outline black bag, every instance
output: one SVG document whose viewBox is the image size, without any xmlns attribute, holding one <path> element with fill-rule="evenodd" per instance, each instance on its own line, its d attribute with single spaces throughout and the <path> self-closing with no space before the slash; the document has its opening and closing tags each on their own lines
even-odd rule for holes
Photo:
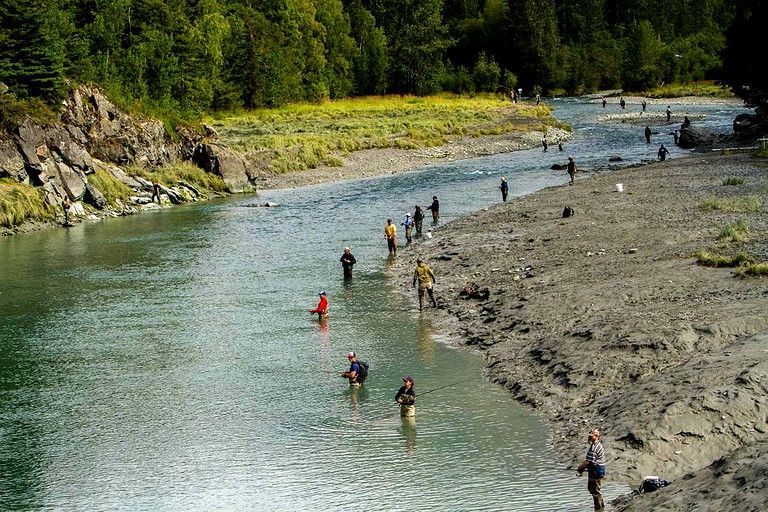
<svg viewBox="0 0 768 512">
<path fill-rule="evenodd" d="M 572 216 L 575 215 L 575 210 L 569 206 L 566 206 L 563 211 L 562 216 L 563 218 L 567 218 Z"/>
<path fill-rule="evenodd" d="M 362 360 L 358 359 L 357 361 L 359 368 L 356 378 L 357 382 L 361 383 L 365 381 L 368 376 L 369 364 Z"/>
<path fill-rule="evenodd" d="M 657 478 L 645 478 L 641 484 L 638 490 L 639 493 L 654 492 L 661 488 L 669 485 L 671 483 L 669 481 Z"/>
</svg>

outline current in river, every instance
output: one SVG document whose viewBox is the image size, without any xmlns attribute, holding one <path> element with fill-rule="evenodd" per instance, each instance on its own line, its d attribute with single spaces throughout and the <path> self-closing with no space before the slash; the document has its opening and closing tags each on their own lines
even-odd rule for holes
<svg viewBox="0 0 768 512">
<path fill-rule="evenodd" d="M 585 481 L 555 459 L 547 423 L 512 400 L 506 391 L 482 379 L 482 361 L 439 334 L 427 311 L 420 315 L 414 300 L 392 289 L 383 230 L 387 217 L 399 224 L 416 203 L 426 207 L 434 194 L 441 199 L 440 233 L 451 220 L 500 202 L 499 177 L 508 177 L 511 197 L 566 183 L 567 174 L 549 169 L 572 153 L 582 169 L 607 166 L 607 156 L 620 155 L 626 165 L 654 158 L 659 142 L 669 143 L 674 158 L 681 154 L 663 132 L 646 146 L 641 127 L 595 122 L 605 111 L 596 103 L 567 99 L 554 101 L 557 117 L 575 127 L 575 135 L 560 153 L 556 146 L 432 166 L 397 175 L 243 196 L 6 238 L 0 242 L 0 510 L 153 511 L 162 510 L 365 511 L 578 511 L 592 508 Z M 416 421 L 400 420 L 393 396 L 407 374 L 414 378 L 417 394 L 437 389 L 418 399 Z M 707 116 L 699 122 L 724 132 L 742 107 L 717 105 L 684 108 Z M 371 364 L 366 387 L 353 391 L 338 375 L 347 368 L 349 350 Z M 352 281 L 343 281 L 339 260 L 344 246 L 350 246 L 358 261 Z M 325 290 L 331 302 L 330 318 L 322 323 L 309 313 Z M 610 480 L 610 448 L 606 445 L 609 461 L 604 490 L 608 500 L 629 490 Z M 280 208 L 249 208 L 265 201 L 279 202 Z"/>
</svg>

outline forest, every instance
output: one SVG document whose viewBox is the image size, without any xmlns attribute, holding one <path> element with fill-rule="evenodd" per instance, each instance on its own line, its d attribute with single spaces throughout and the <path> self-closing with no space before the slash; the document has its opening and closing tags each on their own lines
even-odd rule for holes
<svg viewBox="0 0 768 512">
<path fill-rule="evenodd" d="M 95 82 L 116 102 L 147 112 L 173 112 L 189 119 L 206 112 L 241 108 L 277 107 L 294 102 L 311 102 L 367 95 L 502 92 L 523 88 L 524 94 L 577 95 L 607 89 L 638 91 L 672 82 L 722 81 L 753 106 L 766 104 L 766 80 L 758 50 L 763 46 L 758 37 L 767 20 L 764 3 L 739 0 L 179 0 L 0 0 L 0 79 L 4 97 L 42 100 L 52 106 L 61 101 L 73 83 Z"/>
</svg>

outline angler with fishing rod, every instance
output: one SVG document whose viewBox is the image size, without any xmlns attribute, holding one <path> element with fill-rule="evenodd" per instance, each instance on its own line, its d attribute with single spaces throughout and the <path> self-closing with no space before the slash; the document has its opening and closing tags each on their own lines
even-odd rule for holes
<svg viewBox="0 0 768 512">
<path fill-rule="evenodd" d="M 395 401 L 400 405 L 400 417 L 415 417 L 415 402 L 416 394 L 415 394 L 413 378 L 410 375 L 402 379 L 404 384 L 398 391 L 395 397 Z"/>
</svg>

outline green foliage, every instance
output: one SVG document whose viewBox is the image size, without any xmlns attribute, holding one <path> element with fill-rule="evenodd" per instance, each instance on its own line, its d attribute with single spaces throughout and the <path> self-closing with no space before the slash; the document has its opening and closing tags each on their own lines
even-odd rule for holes
<svg viewBox="0 0 768 512">
<path fill-rule="evenodd" d="M 57 113 L 41 99 L 35 97 L 24 100 L 19 100 L 12 94 L 0 95 L 0 127 L 10 132 L 20 125 L 25 120 L 30 119 L 38 123 L 44 124 L 49 124 L 55 122 L 58 118 Z"/>
<path fill-rule="evenodd" d="M 734 186 L 743 184 L 745 182 L 744 178 L 730 177 L 726 179 L 721 183 L 725 186 Z"/>
<path fill-rule="evenodd" d="M 15 226 L 27 221 L 47 221 L 54 220 L 56 215 L 55 208 L 47 204 L 41 194 L 40 190 L 28 185 L 20 184 L 8 179 L 0 179 L 0 226 L 10 227 Z"/>
<path fill-rule="evenodd" d="M 182 162 L 158 168 L 152 171 L 141 168 L 132 168 L 129 174 L 140 176 L 151 181 L 155 181 L 169 187 L 177 186 L 184 181 L 196 187 L 202 194 L 206 190 L 210 190 L 221 193 L 226 191 L 226 186 L 221 177 L 217 175 L 209 173 L 202 169 L 188 162 Z"/>
<path fill-rule="evenodd" d="M 738 243 L 746 240 L 750 237 L 750 232 L 747 223 L 742 219 L 738 219 L 738 220 L 723 227 L 718 236 L 719 241 Z"/>
<path fill-rule="evenodd" d="M 768 263 L 748 263 L 743 265 L 737 266 L 734 272 L 737 276 L 743 277 L 750 276 L 759 276 L 768 275 Z"/>
<path fill-rule="evenodd" d="M 499 86 L 501 74 L 501 70 L 493 57 L 488 58 L 483 51 L 480 55 L 472 73 L 472 77 L 474 82 L 476 91 L 489 92 L 494 92 Z"/>
<path fill-rule="evenodd" d="M 708 211 L 718 211 L 734 213 L 749 212 L 763 212 L 764 208 L 760 199 L 758 196 L 746 196 L 722 200 L 714 198 L 708 198 L 701 202 L 698 206 L 701 210 Z"/>
<path fill-rule="evenodd" d="M 132 192 L 131 188 L 111 175 L 108 171 L 98 168 L 92 173 L 87 176 L 88 182 L 96 187 L 104 196 L 108 203 L 112 206 L 117 206 L 117 201 L 125 200 L 131 196 Z"/>
<path fill-rule="evenodd" d="M 732 256 L 719 255 L 703 251 L 695 255 L 698 264 L 704 266 L 717 268 L 730 267 L 736 267 L 744 265 L 756 263 L 756 259 L 753 256 L 742 253 Z"/>
</svg>

